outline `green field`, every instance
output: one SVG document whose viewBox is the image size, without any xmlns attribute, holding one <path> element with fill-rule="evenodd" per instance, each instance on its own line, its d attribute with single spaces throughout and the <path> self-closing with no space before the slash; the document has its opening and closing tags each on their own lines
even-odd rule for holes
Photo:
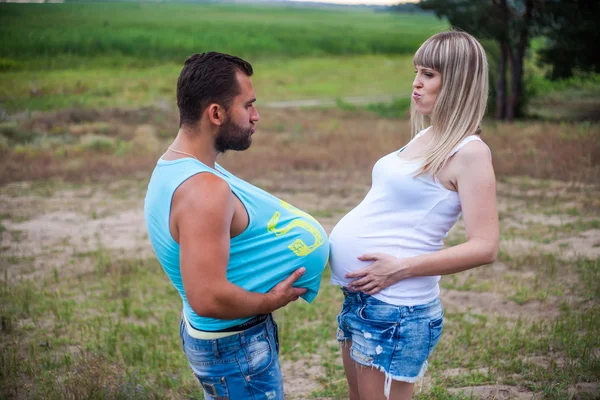
<svg viewBox="0 0 600 400">
<path fill-rule="evenodd" d="M 263 59 L 333 55 L 382 54 L 391 55 L 412 54 L 421 42 L 432 34 L 446 27 L 432 16 L 378 13 L 358 10 L 340 12 L 289 7 L 272 7 L 231 5 L 126 3 L 92 3 L 86 4 L 69 3 L 65 4 L 20 5 L 0 4 L 0 34 L 3 38 L 0 49 L 5 69 L 37 69 L 110 66 L 129 66 L 142 67 L 170 62 L 179 64 L 190 54 L 214 50 L 234 54 L 254 60 Z"/>
<path fill-rule="evenodd" d="M 260 101 L 270 102 L 293 99 L 334 98 L 350 96 L 401 95 L 409 94 L 413 70 L 412 54 L 427 37 L 448 26 L 431 15 L 387 14 L 361 10 L 339 12 L 302 8 L 196 4 L 70 3 L 64 4 L 0 4 L 0 104 L 10 112 L 24 110 L 48 110 L 75 107 L 133 107 L 151 105 L 161 102 L 174 103 L 175 83 L 184 59 L 191 54 L 213 50 L 243 56 L 255 66 L 255 83 Z"/>
<path fill-rule="evenodd" d="M 31 110 L 51 110 L 75 107 L 134 107 L 154 105 L 160 101 L 175 106 L 175 86 L 182 65 L 168 64 L 143 68 L 106 67 L 41 71 L 25 71 L 0 73 L 0 101 L 8 111 Z M 260 60 L 253 63 L 255 73 L 253 80 L 257 93 L 259 107 L 266 102 L 280 101 L 294 99 L 335 98 L 349 96 L 398 95 L 407 97 L 411 90 L 411 83 L 414 76 L 411 56 L 393 56 L 369 55 L 365 56 L 334 56 L 291 59 Z"/>
</svg>

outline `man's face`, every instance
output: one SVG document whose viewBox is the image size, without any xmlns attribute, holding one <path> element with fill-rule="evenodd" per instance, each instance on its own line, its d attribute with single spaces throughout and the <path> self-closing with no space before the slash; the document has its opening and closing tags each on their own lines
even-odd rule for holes
<svg viewBox="0 0 600 400">
<path fill-rule="evenodd" d="M 238 71 L 236 75 L 240 89 L 240 93 L 233 100 L 227 112 L 227 116 L 218 131 L 215 142 L 215 149 L 219 152 L 223 153 L 228 150 L 232 150 L 241 151 L 249 148 L 252 141 L 252 136 L 256 129 L 256 123 L 259 121 L 260 117 L 254 105 L 256 98 L 254 89 L 250 78 L 243 73 Z"/>
</svg>

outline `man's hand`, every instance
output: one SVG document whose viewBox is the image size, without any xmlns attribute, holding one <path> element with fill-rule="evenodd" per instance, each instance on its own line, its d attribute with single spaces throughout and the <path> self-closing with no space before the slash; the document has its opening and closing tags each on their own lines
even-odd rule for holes
<svg viewBox="0 0 600 400">
<path fill-rule="evenodd" d="M 304 294 L 307 290 L 306 288 L 299 288 L 291 286 L 307 271 L 303 266 L 293 272 L 290 276 L 276 285 L 266 294 L 269 299 L 269 304 L 271 304 L 273 309 L 278 309 L 299 298 L 300 295 Z"/>
<path fill-rule="evenodd" d="M 212 173 L 200 173 L 190 178 L 176 190 L 173 198 L 171 216 L 174 221 L 172 234 L 180 245 L 180 269 L 186 295 L 191 308 L 200 316 L 225 320 L 230 319 L 246 318 L 261 314 L 267 314 L 297 299 L 307 289 L 291 287 L 304 273 L 306 268 L 300 268 L 274 287 L 268 293 L 250 292 L 230 282 L 226 274 L 229 260 L 231 223 L 235 211 L 234 196 L 228 183 Z"/>
</svg>

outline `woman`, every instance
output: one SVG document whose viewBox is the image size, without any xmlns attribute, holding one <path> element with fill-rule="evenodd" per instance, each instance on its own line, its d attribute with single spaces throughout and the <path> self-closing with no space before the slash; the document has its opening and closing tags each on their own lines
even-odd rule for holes
<svg viewBox="0 0 600 400">
<path fill-rule="evenodd" d="M 488 94 L 488 65 L 484 50 L 474 37 L 464 32 L 453 31 L 439 33 L 430 38 L 418 49 L 413 60 L 416 71 L 411 106 L 411 121 L 414 137 L 406 146 L 380 159 L 374 166 L 372 187 L 363 201 L 340 221 L 330 235 L 332 283 L 342 286 L 345 299 L 338 321 L 337 340 L 343 343 L 342 354 L 351 400 L 394 399 L 411 399 L 415 380 L 422 377 L 427 367 L 427 360 L 440 338 L 443 324 L 443 313 L 438 296 L 440 275 L 451 274 L 493 262 L 497 254 L 499 238 L 494 175 L 490 152 L 479 136 Z M 462 212 L 468 239 L 465 243 L 442 250 L 443 240 Z M 431 126 L 424 130 L 426 119 Z"/>
</svg>

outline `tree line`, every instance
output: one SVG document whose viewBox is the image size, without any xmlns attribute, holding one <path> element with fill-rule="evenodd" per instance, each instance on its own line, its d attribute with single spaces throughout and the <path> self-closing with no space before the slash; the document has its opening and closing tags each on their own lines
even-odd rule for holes
<svg viewBox="0 0 600 400">
<path fill-rule="evenodd" d="M 524 60 L 533 37 L 543 37 L 544 44 L 539 53 L 539 62 L 549 66 L 548 78 L 553 79 L 571 78 L 575 73 L 588 72 L 596 73 L 600 71 L 600 27 L 600 1 L 596 0 L 422 0 L 418 5 L 421 9 L 434 12 L 439 18 L 446 18 L 453 27 L 466 31 L 481 39 L 493 40 L 498 46 L 498 55 L 495 65 L 497 70 L 493 84 L 495 96 L 495 117 L 500 120 L 511 121 L 524 115 Z"/>
</svg>

